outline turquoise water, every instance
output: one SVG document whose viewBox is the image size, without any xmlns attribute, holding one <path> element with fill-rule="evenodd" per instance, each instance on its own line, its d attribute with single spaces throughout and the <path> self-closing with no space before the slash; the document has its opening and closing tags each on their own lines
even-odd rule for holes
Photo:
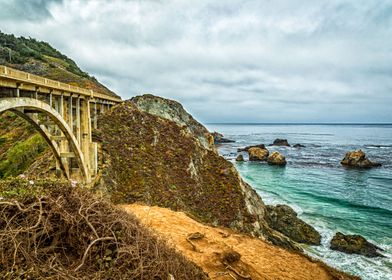
<svg viewBox="0 0 392 280">
<path fill-rule="evenodd" d="M 218 131 L 237 142 L 220 145 L 219 150 L 222 155 L 234 163 L 244 179 L 256 189 L 266 204 L 284 203 L 293 207 L 302 219 L 314 226 L 323 236 L 322 246 L 312 246 L 304 247 L 308 254 L 321 259 L 335 267 L 370 280 L 392 279 L 392 125 L 223 125 L 211 124 L 207 127 L 212 131 Z M 292 144 L 301 143 L 307 147 L 298 149 L 290 147 L 267 147 L 271 151 L 278 151 L 284 154 L 288 162 L 286 167 L 276 167 L 261 163 L 250 162 L 238 163 L 234 161 L 237 148 L 253 144 L 271 144 L 275 138 L 285 138 Z M 344 254 L 329 249 L 329 242 L 336 231 L 340 231 L 346 234 L 359 234 L 386 250 L 383 254 L 388 258 L 376 258 L 372 259 L 361 256 Z M 339 163 L 347 151 L 359 148 L 363 149 L 370 159 L 382 163 L 382 167 L 369 170 L 344 169 Z"/>
</svg>

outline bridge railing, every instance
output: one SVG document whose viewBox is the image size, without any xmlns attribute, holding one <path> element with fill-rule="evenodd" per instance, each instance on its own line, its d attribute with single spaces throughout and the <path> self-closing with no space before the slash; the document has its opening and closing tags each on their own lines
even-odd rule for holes
<svg viewBox="0 0 392 280">
<path fill-rule="evenodd" d="M 0 65 L 0 77 L 6 78 L 8 79 L 17 81 L 21 83 L 33 84 L 34 85 L 68 92 L 88 97 L 94 98 L 98 98 L 118 103 L 123 101 L 119 98 L 96 92 L 88 89 L 82 88 L 68 84 L 53 80 L 49 79 L 36 75 L 14 69 L 6 66 Z"/>
</svg>

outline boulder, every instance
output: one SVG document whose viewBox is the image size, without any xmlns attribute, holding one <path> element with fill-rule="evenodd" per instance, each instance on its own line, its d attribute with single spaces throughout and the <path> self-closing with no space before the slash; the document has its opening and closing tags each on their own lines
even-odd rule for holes
<svg viewBox="0 0 392 280">
<path fill-rule="evenodd" d="M 305 145 L 300 144 L 296 144 L 292 146 L 295 148 L 299 148 L 306 147 Z"/>
<path fill-rule="evenodd" d="M 284 156 L 278 152 L 274 151 L 268 158 L 268 164 L 273 165 L 279 165 L 283 166 L 287 164 L 286 160 Z"/>
<path fill-rule="evenodd" d="M 262 149 L 257 147 L 253 147 L 248 150 L 249 156 L 249 160 L 252 161 L 263 161 L 267 160 L 269 153 L 270 152 L 266 149 Z"/>
<path fill-rule="evenodd" d="M 288 139 L 281 139 L 277 138 L 279 139 L 275 139 L 272 145 L 271 143 L 270 146 L 285 146 L 289 147 L 290 145 L 287 140 Z"/>
<path fill-rule="evenodd" d="M 381 164 L 370 161 L 362 150 L 355 150 L 357 151 L 353 151 L 347 152 L 344 158 L 341 162 L 341 164 L 349 167 L 364 168 L 368 168 L 377 167 L 381 166 Z"/>
<path fill-rule="evenodd" d="M 239 148 L 238 147 L 237 152 L 249 152 L 247 151 L 251 148 L 257 148 L 266 149 L 265 145 L 263 144 L 258 144 L 260 145 L 247 146 L 243 148 Z"/>
<path fill-rule="evenodd" d="M 293 240 L 299 243 L 303 243 L 313 245 L 320 245 L 321 240 L 321 236 L 314 228 L 297 217 L 297 213 L 290 207 L 286 205 L 277 205 L 275 206 L 267 205 L 267 209 L 269 218 L 268 223 L 272 228 L 282 233 Z"/>
<path fill-rule="evenodd" d="M 242 154 L 240 154 L 236 157 L 236 161 L 239 162 L 243 162 L 244 160 L 244 158 Z"/>
<path fill-rule="evenodd" d="M 340 251 L 349 254 L 358 254 L 363 255 L 369 257 L 382 257 L 384 256 L 377 251 L 382 249 L 373 244 L 369 242 L 363 237 L 359 235 L 345 235 L 338 231 L 334 236 L 330 243 L 330 249 Z"/>
<path fill-rule="evenodd" d="M 214 139 L 214 143 L 216 144 L 227 143 L 232 143 L 236 141 L 225 138 L 223 134 L 217 132 L 213 132 L 213 133 L 210 134 L 212 135 Z"/>
</svg>

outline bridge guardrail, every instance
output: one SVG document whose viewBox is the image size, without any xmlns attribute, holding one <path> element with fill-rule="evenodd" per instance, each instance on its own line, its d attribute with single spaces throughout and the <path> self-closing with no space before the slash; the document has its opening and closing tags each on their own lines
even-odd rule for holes
<svg viewBox="0 0 392 280">
<path fill-rule="evenodd" d="M 123 102 L 122 100 L 105 94 L 94 92 L 94 91 L 64 83 L 39 76 L 18 70 L 2 65 L 0 65 L 0 77 L 2 77 L 17 81 L 23 83 L 31 84 L 35 85 L 68 92 L 73 93 L 79 94 L 84 96 L 94 98 L 98 98 L 111 101 L 117 103 Z"/>
</svg>

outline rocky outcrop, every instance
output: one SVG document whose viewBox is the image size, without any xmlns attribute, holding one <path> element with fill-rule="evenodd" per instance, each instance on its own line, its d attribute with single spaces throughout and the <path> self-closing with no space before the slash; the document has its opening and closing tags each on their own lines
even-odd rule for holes
<svg viewBox="0 0 392 280">
<path fill-rule="evenodd" d="M 320 245 L 321 239 L 320 235 L 314 228 L 303 221 L 297 217 L 297 213 L 290 207 L 286 205 L 268 206 L 267 207 L 269 219 L 268 222 L 271 227 L 287 236 L 293 240 L 299 243 L 303 243 L 313 245 Z"/>
<path fill-rule="evenodd" d="M 185 110 L 181 104 L 173 100 L 163 98 L 149 94 L 144 94 L 146 95 L 137 96 L 131 99 L 131 100 L 136 106 L 140 110 L 159 117 L 172 121 L 176 123 L 182 127 L 190 133 L 193 134 L 203 147 L 210 150 L 215 150 L 214 143 L 214 138 L 205 127 L 198 122 Z"/>
<path fill-rule="evenodd" d="M 260 237 L 273 243 L 292 250 L 299 250 L 298 246 L 286 236 L 270 227 L 267 221 L 265 205 L 254 189 L 243 181 L 232 163 L 220 156 L 213 150 L 206 148 L 199 139 L 204 135 L 194 133 L 187 127 L 176 122 L 139 109 L 135 104 L 135 100 L 139 100 L 143 104 L 143 108 L 155 108 L 157 98 L 149 97 L 142 102 L 137 97 L 131 101 L 127 101 L 102 114 L 99 119 L 99 129 L 94 132 L 95 140 L 99 142 L 102 148 L 101 176 L 96 182 L 94 188 L 105 194 L 116 203 L 126 203 L 141 202 L 147 204 L 170 208 L 177 211 L 183 211 L 192 217 L 204 223 L 228 227 L 243 232 Z M 170 112 L 170 119 L 177 120 L 184 116 L 182 110 L 172 110 L 168 107 L 164 112 Z M 194 129 L 198 132 L 207 130 L 200 128 L 200 124 L 193 124 Z M 160 99 L 159 104 L 171 104 L 164 101 Z M 147 100 L 151 100 L 153 105 L 149 106 Z M 182 115 L 176 117 L 175 112 Z M 178 103 L 173 104 L 178 107 Z"/>
<path fill-rule="evenodd" d="M 249 160 L 252 161 L 263 161 L 267 160 L 269 153 L 270 152 L 266 149 L 262 149 L 257 147 L 251 147 L 253 148 L 249 148 L 248 152 L 249 154 Z"/>
<path fill-rule="evenodd" d="M 283 166 L 287 164 L 285 157 L 281 154 L 279 152 L 275 151 L 269 156 L 267 162 L 269 163 L 267 164 L 274 165 Z"/>
<path fill-rule="evenodd" d="M 239 162 L 243 162 L 244 160 L 244 158 L 242 154 L 240 154 L 236 157 L 236 161 Z"/>
<path fill-rule="evenodd" d="M 212 132 L 214 133 L 211 133 L 214 139 L 214 143 L 217 144 L 228 143 L 232 143 L 236 141 L 225 138 L 223 134 L 216 132 Z"/>
<path fill-rule="evenodd" d="M 342 165 L 350 167 L 361 168 L 368 168 L 377 167 L 381 166 L 381 164 L 370 161 L 362 150 L 355 150 L 357 151 L 353 151 L 347 152 L 344 158 L 341 162 Z"/>
<path fill-rule="evenodd" d="M 281 139 L 277 138 L 279 139 L 275 139 L 272 145 L 271 143 L 270 146 L 285 146 L 289 147 L 290 145 L 287 140 L 288 139 Z"/>
<path fill-rule="evenodd" d="M 340 251 L 349 254 L 358 254 L 363 255 L 369 257 L 382 257 L 384 256 L 377 251 L 382 250 L 382 249 L 373 244 L 369 242 L 363 237 L 359 235 L 345 235 L 338 231 L 334 236 L 330 243 L 330 249 Z"/>
<path fill-rule="evenodd" d="M 247 151 L 251 148 L 255 148 L 266 149 L 265 145 L 263 144 L 258 144 L 260 145 L 247 146 L 243 148 L 239 148 L 238 147 L 237 152 L 249 152 Z"/>
<path fill-rule="evenodd" d="M 307 146 L 297 143 L 299 144 L 296 144 L 292 146 L 295 148 L 302 148 Z"/>
</svg>

